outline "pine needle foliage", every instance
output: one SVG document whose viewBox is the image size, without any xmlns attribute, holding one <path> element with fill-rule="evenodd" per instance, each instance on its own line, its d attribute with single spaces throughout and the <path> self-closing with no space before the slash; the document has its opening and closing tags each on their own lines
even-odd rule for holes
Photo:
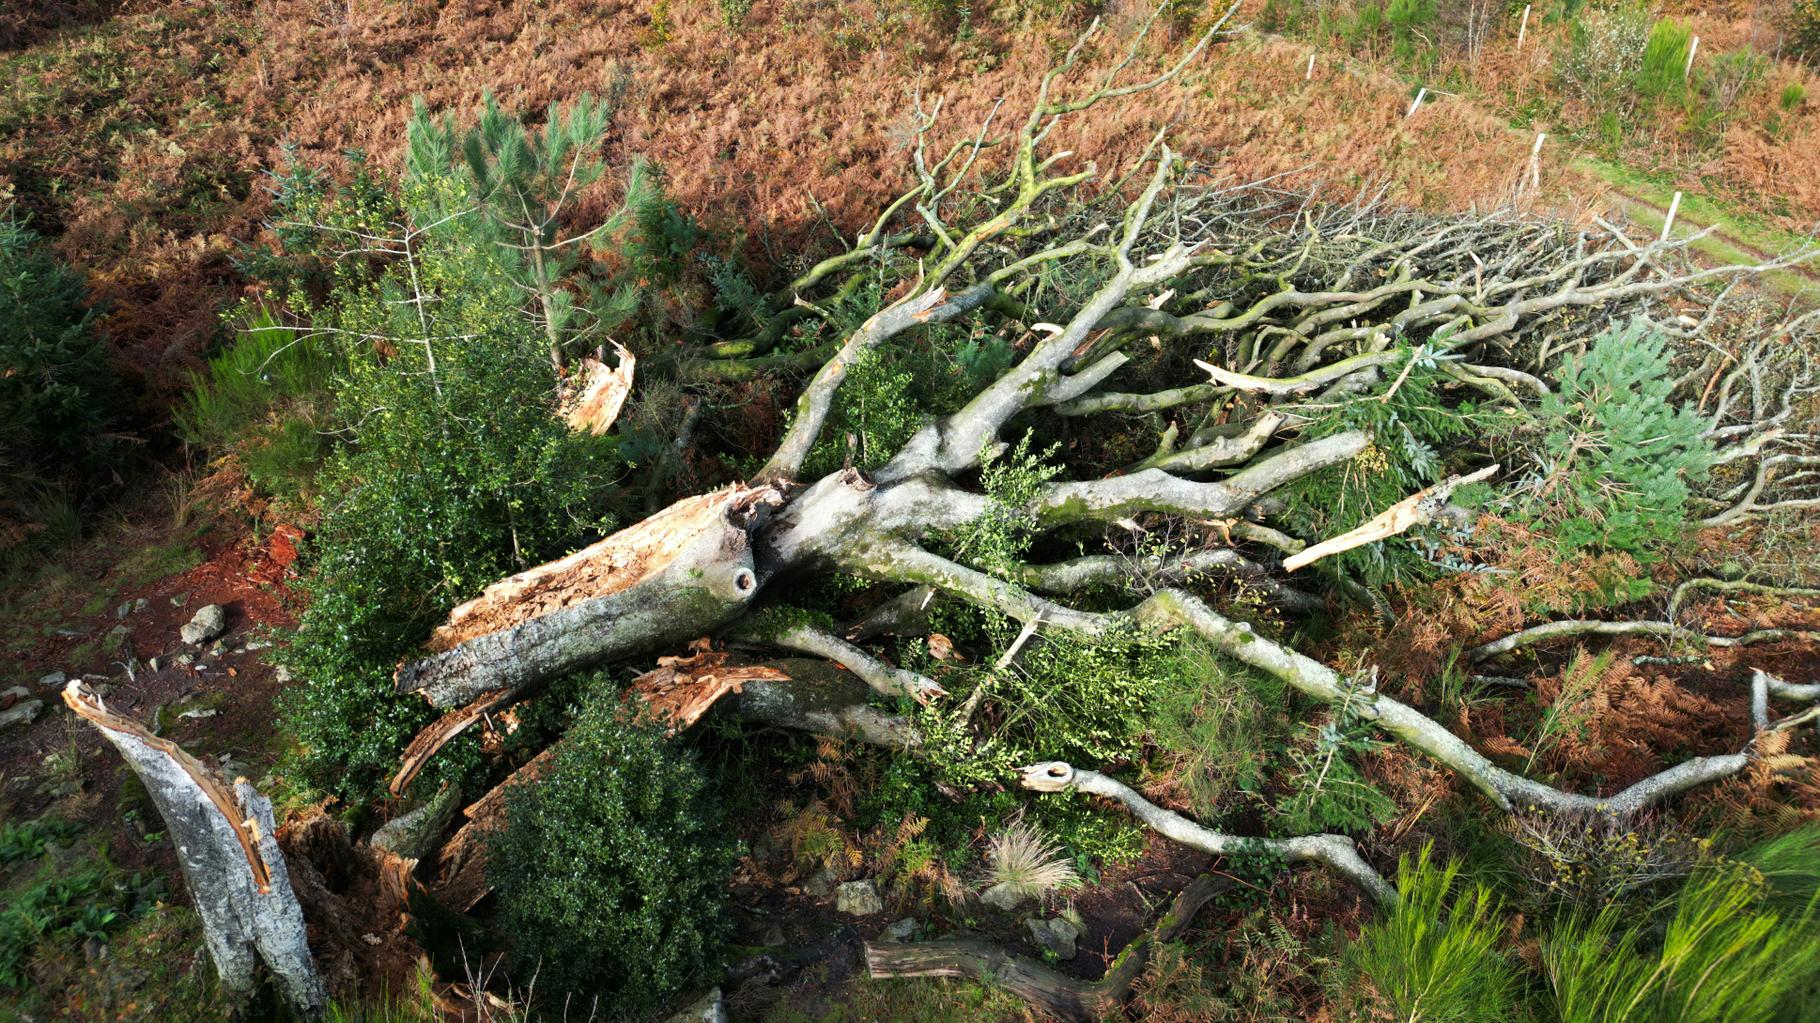
<svg viewBox="0 0 1820 1023">
<path fill-rule="evenodd" d="M 1354 997 L 1400 1021 L 1431 1023 L 1503 1023 L 1516 1017 L 1521 980 L 1516 965 L 1497 947 L 1504 928 L 1499 901 L 1486 886 L 1461 882 L 1458 862 L 1436 863 L 1428 844 L 1412 860 L 1407 854 L 1400 860 L 1397 886 L 1402 898 L 1385 916 L 1367 925 L 1344 955 L 1345 973 L 1369 979 L 1369 992 L 1355 992 Z"/>
<path fill-rule="evenodd" d="M 1622 550 L 1642 560 L 1656 558 L 1660 548 L 1683 537 L 1690 480 L 1702 474 L 1712 461 L 1703 420 L 1693 411 L 1674 402 L 1666 337 L 1635 320 L 1600 334 L 1584 355 L 1565 359 L 1555 374 L 1559 386 L 1539 404 L 1538 414 L 1545 430 L 1537 456 L 1541 471 L 1528 490 L 1520 511 L 1529 519 L 1551 522 L 1555 539 L 1563 554 L 1584 549 Z"/>
<path fill-rule="evenodd" d="M 1674 899 L 1665 931 L 1652 916 L 1613 904 L 1569 918 L 1554 929 L 1541 945 L 1544 968 L 1561 1023 L 1725 1023 L 1794 1020 L 1813 1003 L 1805 998 L 1820 981 L 1820 935 L 1814 934 L 1820 908 L 1811 889 L 1793 905 L 1777 906 L 1763 873 L 1747 862 L 1724 861 L 1694 874 Z"/>
<path fill-rule="evenodd" d="M 579 306 L 571 289 L 584 243 L 614 239 L 630 225 L 653 216 L 653 207 L 661 203 L 661 188 L 649 164 L 634 158 L 626 175 L 624 198 L 618 210 L 584 233 L 563 232 L 563 211 L 608 173 L 601 151 L 610 125 L 613 103 L 585 93 L 566 105 L 550 104 L 541 131 L 527 125 L 519 114 L 505 110 L 488 91 L 475 126 L 463 132 L 450 115 L 435 118 L 419 98 L 407 129 L 406 184 L 434 180 L 452 171 L 465 172 L 470 188 L 461 199 L 481 211 L 491 228 L 502 266 L 532 297 L 549 343 L 551 359 L 559 368 L 581 339 L 613 329 L 626 321 L 638 307 L 638 294 L 629 280 L 598 288 Z M 445 214 L 460 215 L 459 207 L 450 207 Z"/>
</svg>

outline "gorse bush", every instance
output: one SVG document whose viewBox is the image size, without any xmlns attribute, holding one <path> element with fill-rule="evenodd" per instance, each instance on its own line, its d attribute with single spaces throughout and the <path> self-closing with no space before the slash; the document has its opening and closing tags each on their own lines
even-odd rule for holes
<svg viewBox="0 0 1820 1023">
<path fill-rule="evenodd" d="M 1441 1023 L 1503 1023 L 1513 1018 L 1521 990 L 1520 974 L 1512 960 L 1497 947 L 1504 930 L 1498 899 L 1484 886 L 1460 882 L 1458 863 L 1438 864 L 1432 860 L 1432 846 L 1424 846 L 1413 860 L 1407 854 L 1400 860 L 1397 880 L 1400 902 L 1381 918 L 1368 924 L 1343 956 L 1347 974 L 1368 978 L 1369 988 L 1353 990 L 1352 999 L 1368 1010 L 1365 1018 L 1378 1018 L 1371 1010 L 1388 1011 L 1396 1020 Z"/>
<path fill-rule="evenodd" d="M 491 837 L 487 873 L 498 889 L 507 934 L 513 935 L 521 976 L 537 973 L 540 984 L 577 995 L 577 1006 L 597 1004 L 597 1019 L 639 1018 L 699 978 L 714 963 L 730 930 L 724 913 L 725 887 L 735 859 L 735 848 L 695 760 L 655 726 L 627 722 L 625 706 L 608 690 L 598 693 L 577 716 L 549 771 L 536 783 L 509 790 L 506 825 Z"/>
<path fill-rule="evenodd" d="M 304 748 L 305 774 L 311 781 L 347 798 L 366 795 L 428 713 L 420 700 L 393 695 L 391 672 L 450 608 L 496 578 L 535 564 L 609 528 L 604 501 L 620 466 L 613 438 L 571 434 L 555 415 L 556 387 L 545 334 L 523 310 L 523 293 L 477 214 L 449 217 L 439 211 L 466 205 L 467 184 L 450 176 L 416 181 L 393 199 L 369 189 L 314 203 L 307 214 L 338 230 L 385 237 L 407 225 L 416 232 L 409 258 L 374 269 L 361 260 L 341 263 L 330 296 L 305 312 L 338 361 L 332 413 L 341 441 L 316 477 L 318 522 L 303 590 L 310 601 L 281 659 L 305 684 L 286 697 L 287 723 Z M 432 772 L 459 771 L 464 758 L 445 754 Z"/>
<path fill-rule="evenodd" d="M 1691 410 L 1675 405 L 1665 338 L 1638 321 L 1599 334 L 1585 355 L 1565 359 L 1555 373 L 1558 386 L 1538 405 L 1537 414 L 1545 432 L 1536 456 L 1541 473 L 1528 489 L 1519 510 L 1529 519 L 1548 523 L 1562 552 L 1591 548 L 1624 551 L 1644 560 L 1655 557 L 1662 546 L 1680 539 L 1685 530 L 1690 479 L 1702 474 L 1712 459 L 1703 421 Z"/>
</svg>

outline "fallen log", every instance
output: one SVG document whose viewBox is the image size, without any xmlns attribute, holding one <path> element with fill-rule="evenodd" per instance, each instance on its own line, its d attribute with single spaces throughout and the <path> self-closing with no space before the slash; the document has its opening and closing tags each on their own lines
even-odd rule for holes
<svg viewBox="0 0 1820 1023">
<path fill-rule="evenodd" d="M 1090 1023 L 1118 1014 L 1157 944 L 1176 940 L 1204 905 L 1233 885 L 1230 879 L 1202 874 L 1181 891 L 1154 928 L 1127 945 L 1099 981 L 1086 981 L 1064 975 L 1037 961 L 1018 956 L 996 945 L 978 939 L 952 939 L 920 943 L 866 942 L 865 955 L 869 975 L 875 979 L 918 977 L 958 977 L 989 981 L 1021 997 L 1042 1011 L 1075 1023 Z"/>
<path fill-rule="evenodd" d="M 755 511 L 780 499 L 774 488 L 737 486 L 681 501 L 579 552 L 491 584 L 479 597 L 456 608 L 428 642 L 429 656 L 402 664 L 395 675 L 398 693 L 420 692 L 433 706 L 460 706 L 495 688 L 520 693 L 547 679 L 645 649 L 676 645 L 734 620 L 758 592 L 748 529 Z"/>
<path fill-rule="evenodd" d="M 75 714 L 90 723 L 121 753 L 156 805 L 178 849 L 180 866 L 202 924 L 206 943 L 224 988 L 243 995 L 254 990 L 257 965 L 263 960 L 286 1000 L 306 1017 L 316 1018 L 325 1010 L 327 994 L 308 945 L 306 923 L 277 841 L 272 805 L 243 778 L 230 784 L 215 771 L 136 721 L 109 711 L 99 696 L 77 681 L 70 682 L 62 697 Z"/>
</svg>

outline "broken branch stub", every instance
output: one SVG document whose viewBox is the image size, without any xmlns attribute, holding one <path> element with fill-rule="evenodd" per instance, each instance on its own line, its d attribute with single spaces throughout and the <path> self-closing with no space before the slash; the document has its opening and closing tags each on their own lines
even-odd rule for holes
<svg viewBox="0 0 1820 1023">
<path fill-rule="evenodd" d="M 1488 478 L 1501 467 L 1495 464 L 1463 476 L 1457 475 L 1404 499 L 1355 529 L 1312 546 L 1285 559 L 1283 565 L 1285 571 L 1292 572 L 1322 558 L 1400 534 L 1416 526 L 1432 522 L 1457 488 Z"/>
<path fill-rule="evenodd" d="M 618 361 L 616 367 L 608 367 L 604 362 L 591 357 L 583 359 L 572 392 L 567 395 L 562 404 L 561 414 L 569 428 L 578 433 L 605 434 L 615 423 L 631 390 L 636 360 L 630 351 L 614 341 Z"/>
<path fill-rule="evenodd" d="M 402 664 L 395 677 L 399 693 L 420 692 L 433 705 L 446 708 L 465 704 L 492 688 L 521 693 L 551 678 L 636 652 L 677 644 L 732 621 L 759 591 L 748 529 L 756 510 L 781 500 L 775 488 L 737 486 L 681 501 L 579 552 L 491 584 L 479 597 L 456 608 L 430 638 L 430 656 Z"/>
<path fill-rule="evenodd" d="M 114 745 L 146 788 L 176 843 L 181 868 L 203 926 L 206 942 L 224 988 L 242 994 L 254 989 L 257 963 L 264 961 L 286 1000 L 308 1018 L 321 1015 L 328 996 L 308 946 L 306 924 L 275 836 L 276 826 L 270 803 L 242 778 L 230 786 L 218 774 L 168 740 L 159 737 L 137 722 L 107 710 L 100 697 L 75 680 L 62 693 L 66 704 Z"/>
</svg>

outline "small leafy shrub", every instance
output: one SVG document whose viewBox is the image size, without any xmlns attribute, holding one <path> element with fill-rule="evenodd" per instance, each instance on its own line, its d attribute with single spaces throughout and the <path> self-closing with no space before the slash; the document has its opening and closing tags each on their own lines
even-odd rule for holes
<svg viewBox="0 0 1820 1023">
<path fill-rule="evenodd" d="M 422 227 L 408 258 L 375 270 L 359 259 L 336 264 L 337 285 L 319 306 L 292 299 L 334 349 L 333 420 L 342 439 L 316 478 L 318 526 L 307 552 L 309 573 L 301 585 L 309 604 L 280 659 L 304 684 L 284 695 L 286 723 L 301 745 L 304 778 L 346 799 L 368 795 L 411 735 L 429 719 L 422 701 L 393 694 L 391 673 L 448 610 L 493 580 L 541 561 L 610 527 L 605 506 L 620 465 L 613 437 L 571 433 L 555 414 L 556 386 L 545 333 L 524 311 L 524 292 L 500 261 L 486 222 L 477 215 L 443 217 L 439 210 L 463 207 L 464 182 L 445 177 L 419 181 L 398 196 L 370 190 L 320 204 L 306 218 L 384 238 L 401 222 Z M 438 756 L 429 773 L 460 772 L 472 745 L 459 742 Z"/>
<path fill-rule="evenodd" d="M 1360 685 L 1331 710 L 1328 722 L 1311 727 L 1305 740 L 1288 746 L 1285 778 L 1291 793 L 1275 805 L 1275 828 L 1290 835 L 1329 831 L 1360 832 L 1392 818 L 1396 812 L 1395 803 L 1366 777 L 1359 768 L 1358 758 L 1382 746 L 1373 736 L 1372 724 L 1359 713 L 1368 696 Z"/>
<path fill-rule="evenodd" d="M 696 761 L 654 725 L 626 721 L 623 706 L 611 692 L 602 692 L 582 709 L 558 750 L 554 764 L 537 784 L 514 787 L 508 798 L 507 824 L 494 835 L 489 850 L 489 877 L 497 886 L 508 933 L 516 938 L 516 956 L 525 977 L 534 969 L 545 983 L 588 999 L 598 997 L 602 1018 L 622 1019 L 650 1012 L 713 966 L 729 927 L 724 912 L 725 886 L 734 861 L 735 849 Z"/>
<path fill-rule="evenodd" d="M 1425 846 L 1413 860 L 1406 854 L 1399 863 L 1397 886 L 1401 895 L 1399 903 L 1383 917 L 1368 924 L 1344 955 L 1344 967 L 1351 976 L 1368 978 L 1370 987 L 1351 993 L 1354 1000 L 1403 1020 L 1427 1020 L 1451 1023 L 1499 1023 L 1511 1019 L 1522 988 L 1517 967 L 1497 946 L 1504 929 L 1499 901 L 1485 886 L 1460 882 L 1458 863 L 1435 864 L 1431 846 Z"/>
<path fill-rule="evenodd" d="M 1023 508 L 1039 495 L 1043 486 L 1062 472 L 1062 466 L 1047 464 L 1059 448 L 1056 444 L 1039 453 L 1029 450 L 1033 434 L 1029 431 L 1005 455 L 988 451 L 981 461 L 981 489 L 990 502 L 990 512 L 953 539 L 954 558 L 1002 578 L 1010 578 L 1025 559 L 1036 532 L 1037 523 Z"/>
<path fill-rule="evenodd" d="M 1710 463 L 1710 447 L 1703 438 L 1704 424 L 1694 411 L 1674 404 L 1666 339 L 1638 321 L 1600 333 L 1584 356 L 1567 358 L 1556 371 L 1557 388 L 1539 404 L 1538 415 L 1545 431 L 1536 457 L 1542 468 L 1521 509 L 1527 519 L 1548 523 L 1563 554 L 1589 548 L 1624 551 L 1642 560 L 1653 559 L 1662 546 L 1679 540 L 1686 529 L 1690 478 L 1700 476 Z"/>
<path fill-rule="evenodd" d="M 1524 851 L 1515 864 L 1526 883 L 1525 892 L 1539 904 L 1554 909 L 1649 902 L 1661 896 L 1714 856 L 1710 840 L 1693 837 L 1657 818 L 1621 819 L 1608 815 L 1538 812 L 1513 815 L 1504 822 L 1504 831 Z"/>
<path fill-rule="evenodd" d="M 1650 38 L 1651 26 L 1646 12 L 1631 6 L 1596 13 L 1572 23 L 1563 49 L 1556 55 L 1555 70 L 1564 88 L 1595 112 L 1628 113 L 1636 94 L 1635 83 L 1643 65 L 1643 55 Z"/>
<path fill-rule="evenodd" d="M 1789 34 L 1790 49 L 1811 61 L 1820 58 L 1820 0 L 1793 0 L 1786 16 L 1786 22 Z"/>
</svg>

